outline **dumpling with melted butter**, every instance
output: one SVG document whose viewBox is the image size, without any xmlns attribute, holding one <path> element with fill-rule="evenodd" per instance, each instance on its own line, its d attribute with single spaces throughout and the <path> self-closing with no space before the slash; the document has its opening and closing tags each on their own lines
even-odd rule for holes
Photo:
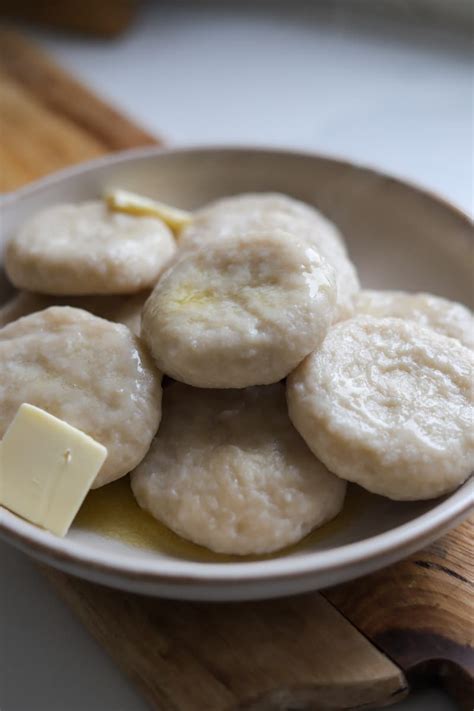
<svg viewBox="0 0 474 711">
<path fill-rule="evenodd" d="M 108 455 L 93 484 L 93 489 L 124 476 L 140 462 L 147 452 L 158 427 L 161 416 L 161 374 L 156 369 L 144 344 L 123 325 L 110 322 L 79 309 L 67 307 L 52 307 L 19 319 L 0 329 L 0 440 L 7 429 L 21 404 L 28 403 L 37 406 L 89 435 L 108 448 Z"/>
<path fill-rule="evenodd" d="M 282 231 L 253 233 L 210 243 L 196 250 L 186 251 L 161 278 L 145 305 L 142 320 L 142 335 L 149 346 L 160 370 L 175 379 L 197 387 L 216 388 L 239 388 L 276 382 L 285 377 L 323 338 L 333 319 L 336 305 L 337 291 L 333 269 L 312 246 L 292 238 Z"/>
<path fill-rule="evenodd" d="M 217 239 L 221 240 L 240 234 L 262 230 L 283 230 L 288 234 L 315 247 L 334 269 L 337 286 L 337 302 L 335 316 L 336 320 L 347 318 L 354 312 L 354 300 L 360 288 L 356 269 L 350 258 L 342 235 L 335 225 L 318 210 L 310 205 L 289 196 L 277 193 L 246 193 L 216 200 L 196 211 L 189 222 L 180 233 L 179 245 L 182 250 L 203 246 Z"/>
<path fill-rule="evenodd" d="M 287 382 L 288 407 L 291 420 L 315 455 L 334 473 L 375 493 L 397 500 L 430 499 L 450 492 L 466 480 L 474 468 L 473 389 L 474 356 L 472 352 L 454 339 L 400 318 L 359 316 L 332 326 L 321 346 L 292 373 Z"/>
<path fill-rule="evenodd" d="M 108 210 L 107 206 L 101 200 L 74 204 L 61 204 L 50 207 L 33 216 L 8 241 L 5 248 L 5 269 L 10 280 L 18 289 L 53 295 L 130 294 L 153 287 L 169 260 L 177 250 L 171 230 L 160 220 L 150 217 L 136 217 Z"/>
<path fill-rule="evenodd" d="M 316 459 L 288 419 L 284 386 L 280 384 L 239 390 L 202 390 L 175 383 L 164 390 L 163 421 L 148 454 L 131 476 L 132 489 L 139 505 L 181 536 L 216 552 L 241 555 L 270 553 L 297 542 L 312 530 L 336 516 L 343 506 L 346 484 L 332 474 Z"/>
</svg>

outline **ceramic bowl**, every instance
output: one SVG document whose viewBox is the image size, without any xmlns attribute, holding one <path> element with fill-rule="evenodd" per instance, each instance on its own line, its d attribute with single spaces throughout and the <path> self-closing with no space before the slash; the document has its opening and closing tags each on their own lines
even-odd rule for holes
<svg viewBox="0 0 474 711">
<path fill-rule="evenodd" d="M 281 151 L 238 148 L 208 148 L 165 150 L 149 148 L 117 154 L 55 174 L 4 198 L 1 225 L 2 241 L 34 212 L 60 201 L 78 201 L 98 197 L 109 187 L 120 187 L 150 195 L 184 208 L 195 208 L 219 196 L 250 191 L 281 191 L 315 205 L 341 228 L 364 287 L 428 291 L 469 304 L 472 293 L 472 227 L 467 217 L 442 200 L 422 190 L 369 169 L 313 155 Z M 202 600 L 235 600 L 267 598 L 313 590 L 359 576 L 391 563 L 426 545 L 465 517 L 473 500 L 472 480 L 444 499 L 406 503 L 394 502 L 350 486 L 346 509 L 339 518 L 291 549 L 273 557 L 257 559 L 218 558 L 194 546 L 187 546 L 151 519 L 139 517 L 126 480 L 95 492 L 65 539 L 59 539 L 0 507 L 0 536 L 30 555 L 69 573 L 118 588 L 158 596 Z M 0 300 L 6 299 L 11 288 L 3 276 L 0 281 Z M 130 522 L 128 531 L 115 524 L 118 519 Z"/>
</svg>

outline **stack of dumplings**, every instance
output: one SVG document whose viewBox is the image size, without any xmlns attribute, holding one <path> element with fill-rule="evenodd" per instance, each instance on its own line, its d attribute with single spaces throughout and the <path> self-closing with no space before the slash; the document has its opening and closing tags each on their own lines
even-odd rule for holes
<svg viewBox="0 0 474 711">
<path fill-rule="evenodd" d="M 179 535 L 219 553 L 245 555 L 273 553 L 299 541 L 311 531 L 334 518 L 343 508 L 347 481 L 394 500 L 430 499 L 450 492 L 466 480 L 474 468 L 473 387 L 474 316 L 466 307 L 432 295 L 362 290 L 340 231 L 315 208 L 284 195 L 263 193 L 232 196 L 215 201 L 194 213 L 153 211 L 153 201 L 130 197 L 121 208 L 112 200 L 53 206 L 33 217 L 6 243 L 5 270 L 19 293 L 0 310 L 0 439 L 23 402 L 31 403 L 83 430 L 108 448 L 108 456 L 93 485 L 97 488 L 131 472 L 131 488 L 139 505 Z M 172 379 L 162 391 L 162 374 Z"/>
</svg>

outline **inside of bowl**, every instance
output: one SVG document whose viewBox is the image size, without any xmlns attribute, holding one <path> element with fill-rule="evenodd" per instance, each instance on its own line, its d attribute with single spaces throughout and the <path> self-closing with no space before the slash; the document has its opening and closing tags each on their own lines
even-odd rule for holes
<svg viewBox="0 0 474 711">
<path fill-rule="evenodd" d="M 424 513 L 433 505 L 440 503 L 440 499 L 430 502 L 396 502 L 369 493 L 356 485 L 349 485 L 343 511 L 331 522 L 314 531 L 297 544 L 273 555 L 240 557 L 218 554 L 186 541 L 140 509 L 134 500 L 127 476 L 125 478 L 106 487 L 92 491 L 86 500 L 68 536 L 78 542 L 87 542 L 98 552 L 133 555 L 136 561 L 159 557 L 197 562 L 213 563 L 246 562 L 289 556 L 300 556 L 310 551 L 322 551 L 367 539 L 410 521 Z"/>
<path fill-rule="evenodd" d="M 78 174 L 72 173 L 23 195 L 19 203 L 8 206 L 2 222 L 2 240 L 31 214 L 53 203 L 98 198 L 107 188 L 116 187 L 137 191 L 182 207 L 194 208 L 220 196 L 253 191 L 277 191 L 287 193 L 317 206 L 339 226 L 346 238 L 351 255 L 359 271 L 363 286 L 375 288 L 399 288 L 417 291 L 425 290 L 472 305 L 472 243 L 471 228 L 465 217 L 445 204 L 416 189 L 368 170 L 335 161 L 296 154 L 223 149 L 214 151 L 198 150 L 139 157 L 99 166 Z M 207 562 L 237 560 L 215 555 L 201 548 L 186 543 L 137 508 L 126 479 L 90 493 L 68 537 L 99 552 L 133 555 L 134 560 L 165 558 Z M 435 506 L 440 501 L 396 502 L 370 494 L 355 486 L 350 486 L 345 508 L 338 518 L 279 556 L 299 556 L 309 551 L 324 550 L 363 540 L 412 521 Z M 3 274 L 0 278 L 0 302 L 6 299 L 11 288 Z"/>
</svg>

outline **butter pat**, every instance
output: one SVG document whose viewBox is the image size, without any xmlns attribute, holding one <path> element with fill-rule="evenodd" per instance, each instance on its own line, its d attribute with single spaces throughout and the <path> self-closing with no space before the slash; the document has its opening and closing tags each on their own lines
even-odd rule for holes
<svg viewBox="0 0 474 711">
<path fill-rule="evenodd" d="M 0 503 L 11 511 L 59 536 L 65 536 L 107 455 L 107 449 L 92 438 L 61 420 L 30 404 L 22 404 L 4 436 L 0 449 Z"/>
<path fill-rule="evenodd" d="M 105 200 L 109 209 L 137 216 L 146 216 L 159 218 L 164 222 L 176 233 L 191 221 L 192 217 L 191 213 L 125 190 L 117 189 L 106 194 Z"/>
</svg>

